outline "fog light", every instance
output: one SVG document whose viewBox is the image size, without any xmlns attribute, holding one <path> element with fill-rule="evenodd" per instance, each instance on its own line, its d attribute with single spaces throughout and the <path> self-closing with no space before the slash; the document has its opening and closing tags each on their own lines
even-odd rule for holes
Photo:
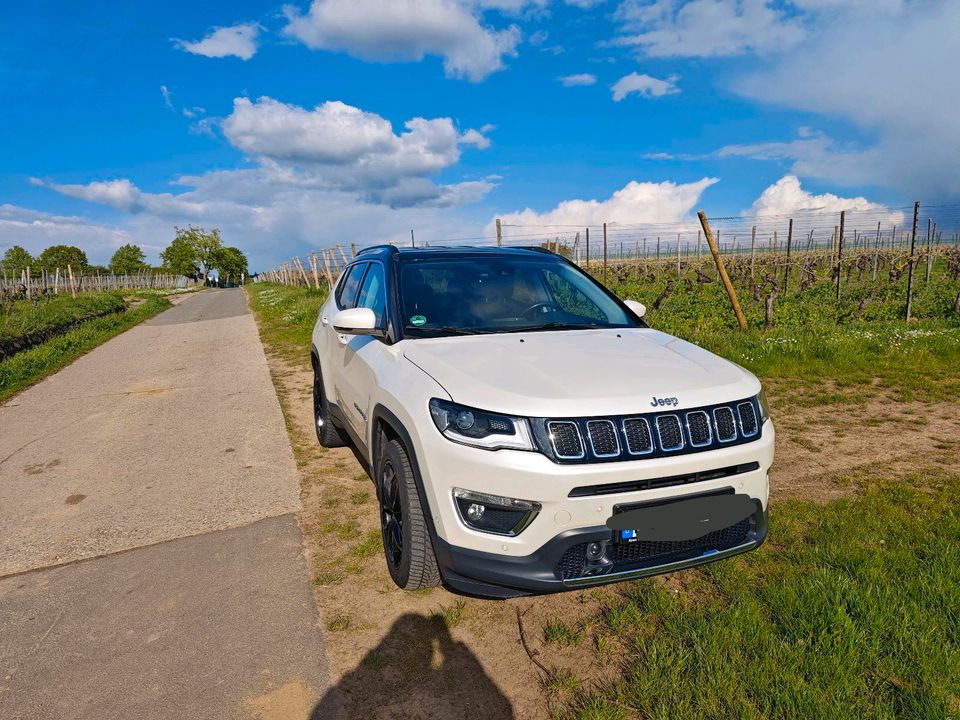
<svg viewBox="0 0 960 720">
<path fill-rule="evenodd" d="M 586 554 L 588 560 L 595 561 L 603 557 L 605 550 L 604 543 L 598 542 L 592 542 L 587 545 Z"/>
<path fill-rule="evenodd" d="M 535 502 L 453 488 L 452 494 L 461 520 L 468 528 L 489 533 L 510 536 L 517 535 L 530 524 L 540 511 L 541 505 Z"/>
</svg>

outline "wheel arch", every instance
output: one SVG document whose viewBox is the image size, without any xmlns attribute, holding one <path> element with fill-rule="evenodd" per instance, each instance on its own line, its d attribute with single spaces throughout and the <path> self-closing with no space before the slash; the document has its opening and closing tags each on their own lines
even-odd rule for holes
<svg viewBox="0 0 960 720">
<path fill-rule="evenodd" d="M 435 553 L 437 533 L 432 509 L 425 491 L 424 483 L 412 438 L 401 420 L 391 411 L 379 402 L 371 413 L 372 432 L 371 437 L 371 466 L 378 498 L 380 491 L 380 483 L 377 477 L 380 453 L 383 445 L 395 438 L 403 444 L 408 456 L 421 506 L 425 511 L 424 515 L 426 520 L 431 542 Z M 445 570 L 441 564 L 440 569 L 442 576 Z"/>
</svg>

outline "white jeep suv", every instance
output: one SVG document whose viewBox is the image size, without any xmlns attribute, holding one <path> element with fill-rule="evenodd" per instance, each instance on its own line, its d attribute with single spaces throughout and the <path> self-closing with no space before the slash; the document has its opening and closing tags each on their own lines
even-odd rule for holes
<svg viewBox="0 0 960 720">
<path fill-rule="evenodd" d="M 646 326 L 640 303 L 620 300 L 572 263 L 540 248 L 409 248 L 380 246 L 364 250 L 348 265 L 321 310 L 312 338 L 315 419 L 319 443 L 328 447 L 352 443 L 376 486 L 386 561 L 393 579 L 400 588 L 415 589 L 440 584 L 473 595 L 502 597 L 570 589 L 662 573 L 721 559 L 759 547 L 767 532 L 768 471 L 774 455 L 774 431 L 758 380 L 749 372 L 694 345 Z"/>
</svg>

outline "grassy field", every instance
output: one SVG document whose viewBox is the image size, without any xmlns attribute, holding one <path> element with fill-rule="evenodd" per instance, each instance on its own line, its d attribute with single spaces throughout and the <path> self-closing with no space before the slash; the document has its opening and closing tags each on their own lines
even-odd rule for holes
<svg viewBox="0 0 960 720">
<path fill-rule="evenodd" d="M 72 298 L 69 294 L 57 295 L 34 302 L 22 299 L 5 306 L 0 311 L 0 358 L 7 357 L 58 334 L 62 334 L 66 329 L 92 318 L 122 311 L 126 307 L 121 293 L 91 293 Z"/>
<path fill-rule="evenodd" d="M 960 718 L 960 473 L 960 437 L 931 438 L 908 468 L 853 458 L 856 470 L 829 480 L 847 495 L 828 503 L 816 497 L 776 503 L 771 516 L 771 540 L 756 553 L 680 574 L 532 601 L 557 612 L 543 621 L 541 661 L 552 670 L 541 677 L 546 713 L 561 718 Z M 779 430 L 784 439 L 812 413 L 830 410 L 831 424 L 868 402 L 885 410 L 916 402 L 949 421 L 960 398 L 960 320 L 952 306 L 960 285 L 938 265 L 929 284 L 918 282 L 913 323 L 902 321 L 904 282 L 850 282 L 839 305 L 829 280 L 777 299 L 773 327 L 763 328 L 764 309 L 746 282 L 738 281 L 751 330 L 738 332 L 724 292 L 717 284 L 688 287 L 683 277 L 658 310 L 651 307 L 668 282 L 668 271 L 638 280 L 628 276 L 610 282 L 615 292 L 649 305 L 648 324 L 705 346 L 759 374 L 775 406 L 792 411 Z M 324 293 L 263 283 L 249 288 L 267 348 L 302 366 L 307 360 L 310 334 Z M 895 420 L 848 422 L 837 428 L 832 444 L 814 451 L 847 454 L 844 434 L 877 433 L 901 444 L 907 435 L 922 436 L 927 419 L 910 407 Z M 479 622 L 474 634 L 481 646 L 490 633 L 514 633 L 507 620 L 493 627 Z M 480 616 L 476 601 L 468 601 L 465 616 Z M 343 633 L 345 621 L 338 616 L 331 628 Z M 861 300 L 872 295 L 857 318 Z M 366 562 L 381 562 L 376 552 Z"/>
<path fill-rule="evenodd" d="M 40 302 L 35 308 L 18 306 L 10 324 L 12 337 L 14 332 L 35 333 L 40 328 L 53 335 L 44 342 L 0 360 L 0 402 L 58 370 L 104 342 L 169 307 L 171 302 L 160 294 L 143 291 L 127 297 L 136 300 L 128 305 L 122 296 L 112 293 L 82 295 L 77 298 L 75 304 L 64 302 L 72 298 L 62 296 L 50 302 L 53 308 Z M 63 334 L 53 334 L 58 327 L 67 329 Z M 91 318 L 83 321 L 84 312 Z M 109 314 L 100 314 L 105 308 Z M 108 311 L 116 306 L 116 311 Z"/>
</svg>

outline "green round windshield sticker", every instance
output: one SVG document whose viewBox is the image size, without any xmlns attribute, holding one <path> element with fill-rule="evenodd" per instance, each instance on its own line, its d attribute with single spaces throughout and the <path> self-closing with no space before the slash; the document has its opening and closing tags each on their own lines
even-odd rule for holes
<svg viewBox="0 0 960 720">
<path fill-rule="evenodd" d="M 421 315 L 415 315 L 410 318 L 410 323 L 415 326 L 421 326 L 425 324 L 427 320 L 425 316 Z"/>
</svg>

